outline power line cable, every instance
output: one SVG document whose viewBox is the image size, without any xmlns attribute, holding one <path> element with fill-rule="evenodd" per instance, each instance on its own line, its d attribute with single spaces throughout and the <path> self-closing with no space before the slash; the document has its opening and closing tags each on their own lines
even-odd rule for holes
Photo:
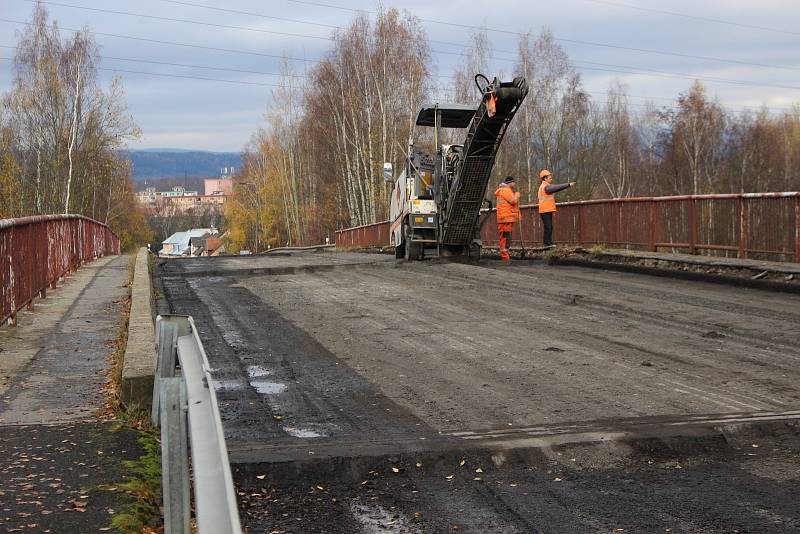
<svg viewBox="0 0 800 534">
<path fill-rule="evenodd" d="M 37 2 L 42 4 L 103 13 L 136 17 L 148 19 L 199 25 L 218 28 L 231 29 L 294 37 L 308 38 L 331 41 L 332 37 L 327 37 L 276 31 L 240 26 L 230 25 L 170 17 L 151 15 L 83 6 L 40 0 L 22 0 L 28 2 Z"/>
<path fill-rule="evenodd" d="M 664 71 L 621 65 L 616 65 L 576 60 L 572 61 L 576 63 L 585 63 L 591 65 L 598 65 L 605 68 L 576 66 L 580 70 L 590 70 L 628 74 L 646 74 L 661 77 L 685 79 L 692 79 L 736 85 L 765 87 L 798 90 L 800 87 L 788 86 L 773 84 L 756 83 L 742 80 L 735 80 Z M 158 43 L 226 51 L 235 53 L 252 54 L 278 58 L 282 58 L 283 56 L 209 47 L 148 39 L 98 32 L 91 32 L 97 35 L 102 35 L 154 42 Z M 236 69 L 230 69 L 173 63 L 168 65 L 192 68 L 203 68 L 213 70 L 225 70 L 235 72 L 272 75 L 276 74 Z M 465 53 L 433 50 L 432 53 L 462 56 L 469 56 Z M 503 61 L 514 62 L 514 59 L 490 55 L 490 58 Z M 0 21 L 29 25 L 32 23 L 0 19 Z M 128 58 L 111 58 L 126 61 L 139 61 L 147 63 L 147 60 L 139 60 Z M 286 58 L 288 59 L 313 62 L 314 60 L 295 58 Z M 446 75 L 440 75 L 439 78 L 450 78 Z M 616 67 L 616 69 L 606 68 L 607 67 Z"/>
<path fill-rule="evenodd" d="M 231 80 L 185 75 L 139 71 L 106 67 L 98 67 L 98 70 L 119 73 L 124 73 L 145 75 L 161 77 L 186 79 L 226 83 L 231 84 L 280 88 L 284 88 L 288 86 L 279 84 L 256 82 L 251 82 L 240 80 Z M 0 60 L 13 61 L 14 58 L 0 57 Z"/>
<path fill-rule="evenodd" d="M 151 43 L 215 51 L 272 58 L 303 62 L 316 62 L 316 59 L 300 58 L 250 51 L 207 46 L 171 41 L 167 41 L 126 35 L 100 32 L 92 30 L 91 34 L 107 37 L 125 39 Z M 32 23 L 24 21 L 19 21 L 10 19 L 0 18 L 0 22 L 19 24 L 30 26 Z M 65 27 L 60 27 L 59 30 L 74 31 L 83 31 L 78 29 Z"/>
<path fill-rule="evenodd" d="M 232 29 L 322 40 L 333 40 L 332 38 L 312 35 L 283 32 L 199 21 L 119 11 L 40 0 L 23 0 L 27 2 L 39 2 L 44 4 L 98 12 L 139 17 L 151 19 Z M 605 47 L 639 52 L 713 61 L 775 69 L 800 71 L 800 67 L 782 66 L 728 59 L 638 48 L 588 41 L 555 37 L 555 40 L 590 46 Z M 493 28 L 473 26 L 420 18 L 424 21 L 452 26 L 485 30 L 512 34 L 520 36 L 525 34 L 518 32 Z M 329 7 L 338 7 L 352 11 L 361 12 L 360 10 L 301 0 L 286 0 L 290 2 Z M 445 44 L 459 46 L 459 44 L 443 42 Z M 374 11 L 367 11 L 374 14 Z"/>
<path fill-rule="evenodd" d="M 777 88 L 781 89 L 800 90 L 800 87 L 761 83 L 739 80 L 719 78 L 684 73 L 680 73 L 620 65 L 607 64 L 578 60 L 570 60 L 574 63 L 584 63 L 592 65 L 599 65 L 599 67 L 581 66 L 575 66 L 580 70 L 588 70 L 626 74 L 646 74 L 650 76 L 704 81 L 734 85 Z M 431 50 L 433 53 L 465 57 L 469 55 L 462 52 L 455 52 L 436 50 Z M 161 42 L 153 40 L 91 31 L 97 35 L 105 35 L 139 40 Z M 489 58 L 501 61 L 516 63 L 517 59 L 507 58 L 489 54 Z M 31 23 L 0 18 L 0 21 L 31 25 Z M 197 45 L 189 45 L 181 43 L 173 43 L 183 46 L 188 46 L 202 48 L 211 48 Z M 313 62 L 317 60 L 293 58 L 286 58 L 295 60 Z M 282 58 L 282 56 L 274 55 L 266 55 L 269 57 Z M 62 28 L 71 31 L 79 31 L 74 29 Z M 236 51 L 226 50 L 232 53 Z M 444 74 L 442 78 L 448 78 Z"/>
<path fill-rule="evenodd" d="M 299 78 L 308 78 L 307 74 L 279 73 L 258 71 L 225 67 L 220 67 L 159 61 L 133 58 L 118 57 L 114 56 L 98 55 L 97 57 L 101 59 L 131 62 L 188 68 L 192 68 L 230 72 L 271 76 L 279 76 Z M 16 49 L 16 46 L 6 45 L 0 45 L 0 48 Z M 445 75 L 439 75 L 438 78 L 451 78 L 451 76 Z"/>
<path fill-rule="evenodd" d="M 342 26 L 321 23 L 296 19 L 284 18 L 266 14 L 220 7 L 177 0 L 159 0 L 160 2 L 199 8 L 215 11 L 236 14 L 259 17 L 267 19 L 284 21 L 321 27 L 339 30 L 345 30 L 346 28 Z M 427 40 L 431 43 L 441 44 L 452 46 L 465 47 L 465 43 L 459 43 L 429 39 Z M 514 51 L 501 50 L 497 52 L 514 54 Z"/>
<path fill-rule="evenodd" d="M 646 74 L 661 77 L 702 80 L 735 85 L 776 88 L 794 90 L 800 90 L 800 86 L 790 86 L 774 84 L 753 82 L 748 81 L 705 76 L 700 76 L 684 73 L 680 73 L 637 67 L 632 67 L 579 60 L 572 60 L 576 63 L 585 63 L 591 65 L 597 65 L 601 67 L 614 67 L 612 68 L 584 67 L 577 66 L 576 68 L 580 69 L 595 70 L 631 74 Z M 618 69 L 628 69 L 627 71 Z"/>
<path fill-rule="evenodd" d="M 623 3 L 604 0 L 586 0 L 584 1 L 616 7 L 668 15 L 718 24 L 727 25 L 743 28 L 760 30 L 790 35 L 800 35 L 800 32 L 790 31 L 761 26 L 728 21 L 716 18 L 692 15 L 670 11 L 631 5 Z"/>
<path fill-rule="evenodd" d="M 784 113 L 792 110 L 781 108 L 772 108 L 764 106 L 736 106 L 717 103 L 720 107 L 732 112 L 743 113 L 761 110 L 762 109 L 779 113 Z M 672 110 L 679 109 L 675 106 L 658 106 L 654 103 L 649 104 L 647 103 L 627 102 L 626 105 L 636 107 L 645 108 L 649 109 L 656 105 L 659 110 L 667 109 Z M 649 97 L 625 94 L 620 95 L 625 98 L 639 98 L 647 100 L 664 100 L 676 103 L 677 97 L 673 98 L 665 97 Z M 451 98 L 455 96 L 456 92 L 454 89 L 445 87 L 436 87 L 434 93 L 437 95 L 446 95 Z M 613 94 L 609 92 L 584 90 L 582 93 L 588 94 L 593 97 L 600 95 L 608 96 Z M 610 103 L 606 100 L 592 100 L 591 103 L 597 105 L 607 105 Z"/>
<path fill-rule="evenodd" d="M 309 21 L 280 17 L 247 11 L 218 7 L 177 0 L 158 0 L 165 3 L 180 5 L 190 7 L 198 7 L 219 12 L 252 16 L 274 20 L 297 23 L 332 29 L 343 29 L 340 26 Z"/>
<path fill-rule="evenodd" d="M 332 40 L 332 38 L 303 34 L 290 33 L 236 26 L 225 25 L 191 20 L 140 14 L 134 13 L 93 8 L 68 4 L 38 0 L 42 3 L 57 6 L 103 12 L 108 13 L 184 23 L 253 31 L 261 33 L 270 33 L 288 36 L 327 40 Z M 634 51 L 659 54 L 712 61 L 726 62 L 736 64 L 768 68 L 800 71 L 800 67 L 794 67 L 780 66 L 726 59 L 669 52 L 659 51 L 578 40 L 561 38 L 556 38 L 556 40 L 591 46 L 601 46 Z M 332 6 L 301 0 L 286 0 L 292 2 L 319 5 Z M 436 53 L 451 55 L 467 55 L 459 52 L 436 51 Z M 514 61 L 509 59 L 495 56 L 489 56 L 499 60 Z M 454 24 L 460 26 L 466 26 L 453 23 L 445 23 L 441 24 Z M 445 43 L 453 45 L 460 46 L 456 43 Z M 37 0 L 23 0 L 27 2 L 32 2 Z M 524 35 L 517 32 L 511 32 L 520 35 Z M 350 8 L 341 8 L 356 11 Z M 419 19 L 429 21 L 431 19 Z"/>
<path fill-rule="evenodd" d="M 720 62 L 785 70 L 796 70 L 800 71 L 800 67 L 767 64 L 730 59 L 680 53 L 667 51 L 634 47 L 559 37 L 553 37 L 557 41 L 590 46 L 617 49 L 652 54 Z M 485 26 L 478 26 L 424 18 L 418 18 L 422 21 L 453 27 L 499 33 L 521 37 L 527 33 Z M 343 10 L 352 12 L 376 14 L 376 11 L 351 8 L 307 0 L 285 0 L 289 2 Z"/>
<path fill-rule="evenodd" d="M 221 71 L 249 74 L 253 74 L 271 76 L 304 77 L 306 76 L 301 74 L 281 73 L 277 73 L 240 69 L 224 67 L 219 67 L 198 65 L 169 62 L 150 60 L 129 58 L 112 56 L 98 55 L 100 59 L 143 63 L 167 66 L 173 66 L 187 68 L 192 68 Z M 16 49 L 16 46 L 0 45 L 0 48 Z"/>
<path fill-rule="evenodd" d="M 160 73 L 116 68 L 114 67 L 98 67 L 98 70 L 107 72 L 133 74 L 168 78 L 185 79 L 223 83 L 238 85 L 255 86 L 277 88 L 286 88 L 290 86 L 283 84 L 246 81 L 240 80 L 234 80 L 167 73 Z M 730 111 L 744 113 L 754 109 L 759 110 L 763 108 L 759 107 L 747 106 L 733 106 L 722 104 L 718 104 L 722 107 Z M 454 94 L 454 90 L 450 88 L 437 87 L 433 94 Z M 624 94 L 621 96 L 648 99 L 676 100 L 665 97 L 648 97 Z M 600 94 L 608 95 L 608 92 L 588 91 L 582 91 L 593 96 Z M 646 104 L 628 102 L 627 105 L 638 107 L 651 107 Z M 790 111 L 782 108 L 772 108 L 766 107 L 769 111 L 784 112 Z M 591 103 L 599 105 L 607 105 L 608 101 L 602 101 L 596 100 Z M 14 58 L 0 57 L 0 60 L 9 61 L 13 61 Z M 676 109 L 678 108 L 662 106 L 660 109 Z M 5 45 L 2 48 L 13 48 Z M 188 66 L 179 64 L 176 66 Z"/>
<path fill-rule="evenodd" d="M 590 70 L 628 74 L 647 74 L 652 76 L 706 81 L 713 82 L 745 86 L 779 88 L 781 89 L 800 90 L 799 86 L 788 86 L 731 79 L 713 77 L 709 76 L 658 70 L 624 65 L 607 64 L 582 60 L 570 59 L 570 63 L 584 63 L 590 65 L 596 65 L 602 67 L 615 67 L 615 69 L 609 68 L 590 67 L 574 65 L 577 70 Z M 491 55 L 490 54 L 489 58 L 500 61 L 513 62 L 517 62 L 518 59 L 507 58 Z M 464 53 L 432 50 L 433 53 L 466 56 Z"/>
</svg>

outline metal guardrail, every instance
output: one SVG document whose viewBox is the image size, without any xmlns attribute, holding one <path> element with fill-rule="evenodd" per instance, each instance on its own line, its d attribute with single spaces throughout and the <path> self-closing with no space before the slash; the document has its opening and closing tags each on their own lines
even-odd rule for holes
<svg viewBox="0 0 800 534">
<path fill-rule="evenodd" d="M 190 534 L 190 503 L 188 458 L 190 440 L 196 524 L 199 534 L 240 534 L 241 528 L 231 470 L 209 364 L 192 317 L 177 315 L 158 315 L 156 322 L 156 342 L 157 360 L 153 393 L 152 420 L 154 425 L 161 424 L 162 473 L 165 527 L 165 534 Z M 175 375 L 179 365 L 180 375 Z"/>
<path fill-rule="evenodd" d="M 334 244 L 320 244 L 316 245 L 301 246 L 289 247 L 278 247 L 257 253 L 260 255 L 265 255 L 276 252 L 308 251 L 313 250 L 317 251 L 329 249 L 334 249 L 336 245 Z"/>
<path fill-rule="evenodd" d="M 341 248 L 345 248 L 371 246 L 389 246 L 389 221 L 382 222 L 359 226 L 337 231 L 335 233 L 335 246 Z"/>
<path fill-rule="evenodd" d="M 732 254 L 740 258 L 758 256 L 764 259 L 800 262 L 800 193 L 796 192 L 767 193 L 675 196 L 667 197 L 643 197 L 559 203 L 555 221 L 554 238 L 557 243 L 587 245 L 604 245 L 654 251 L 669 249 L 696 254 Z M 336 231 L 336 246 L 345 247 L 388 246 L 388 222 Z M 535 205 L 521 206 L 521 221 L 514 229 L 512 244 L 529 246 L 542 242 L 542 224 Z M 483 210 L 481 236 L 484 246 L 497 245 L 496 215 L 494 210 Z"/>
<path fill-rule="evenodd" d="M 65 275 L 76 270 L 84 263 L 105 255 L 121 253 L 119 238 L 104 224 L 80 215 L 44 215 L 0 220 L 0 326 L 9 320 L 12 326 L 16 325 L 18 311 L 26 306 L 31 310 L 36 297 L 46 298 L 47 287 L 55 289 L 58 280 Z"/>
</svg>

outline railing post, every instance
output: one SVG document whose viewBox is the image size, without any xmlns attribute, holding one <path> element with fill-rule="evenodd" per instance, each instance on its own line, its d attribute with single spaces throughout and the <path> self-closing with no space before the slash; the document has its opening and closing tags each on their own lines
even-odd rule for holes
<svg viewBox="0 0 800 534">
<path fill-rule="evenodd" d="M 657 203 L 654 199 L 650 199 L 650 226 L 649 237 L 648 250 L 651 252 L 656 252 L 657 250 L 656 244 L 657 230 Z"/>
<path fill-rule="evenodd" d="M 800 192 L 795 197 L 795 237 L 794 260 L 796 263 L 800 263 Z"/>
<path fill-rule="evenodd" d="M 739 222 L 739 244 L 738 257 L 743 259 L 747 257 L 746 246 L 747 248 L 747 227 L 746 212 L 744 204 L 744 197 L 741 195 L 737 197 L 737 211 Z"/>
<path fill-rule="evenodd" d="M 687 205 L 688 219 L 688 229 L 689 251 L 690 254 L 697 254 L 696 241 L 697 229 L 697 225 L 695 209 L 695 200 L 694 196 L 689 196 Z"/>
<path fill-rule="evenodd" d="M 186 413 L 186 401 L 187 397 L 186 386 L 182 377 L 162 378 L 160 386 L 161 452 L 162 460 L 162 492 L 164 507 L 165 534 L 190 534 L 190 504 L 188 458 L 188 447 Z"/>
</svg>

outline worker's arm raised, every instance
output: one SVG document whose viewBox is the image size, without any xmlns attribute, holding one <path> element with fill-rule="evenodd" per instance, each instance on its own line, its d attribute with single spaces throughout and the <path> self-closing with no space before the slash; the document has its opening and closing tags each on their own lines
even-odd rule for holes
<svg viewBox="0 0 800 534">
<path fill-rule="evenodd" d="M 570 182 L 563 184 L 552 184 L 545 187 L 545 192 L 548 194 L 553 194 L 568 188 L 575 184 L 575 182 Z"/>
</svg>

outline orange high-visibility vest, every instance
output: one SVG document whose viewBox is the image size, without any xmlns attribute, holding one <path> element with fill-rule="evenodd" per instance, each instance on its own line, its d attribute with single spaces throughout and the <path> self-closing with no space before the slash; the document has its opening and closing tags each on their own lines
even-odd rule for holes
<svg viewBox="0 0 800 534">
<path fill-rule="evenodd" d="M 519 205 L 519 199 L 521 194 L 512 192 L 511 188 L 506 186 L 501 186 L 495 191 L 497 212 L 497 222 L 500 223 L 518 222 L 520 220 Z"/>
<path fill-rule="evenodd" d="M 556 205 L 555 198 L 553 194 L 547 194 L 545 189 L 548 184 L 543 180 L 539 188 L 538 193 L 538 209 L 539 213 L 549 213 L 557 211 Z"/>
</svg>

